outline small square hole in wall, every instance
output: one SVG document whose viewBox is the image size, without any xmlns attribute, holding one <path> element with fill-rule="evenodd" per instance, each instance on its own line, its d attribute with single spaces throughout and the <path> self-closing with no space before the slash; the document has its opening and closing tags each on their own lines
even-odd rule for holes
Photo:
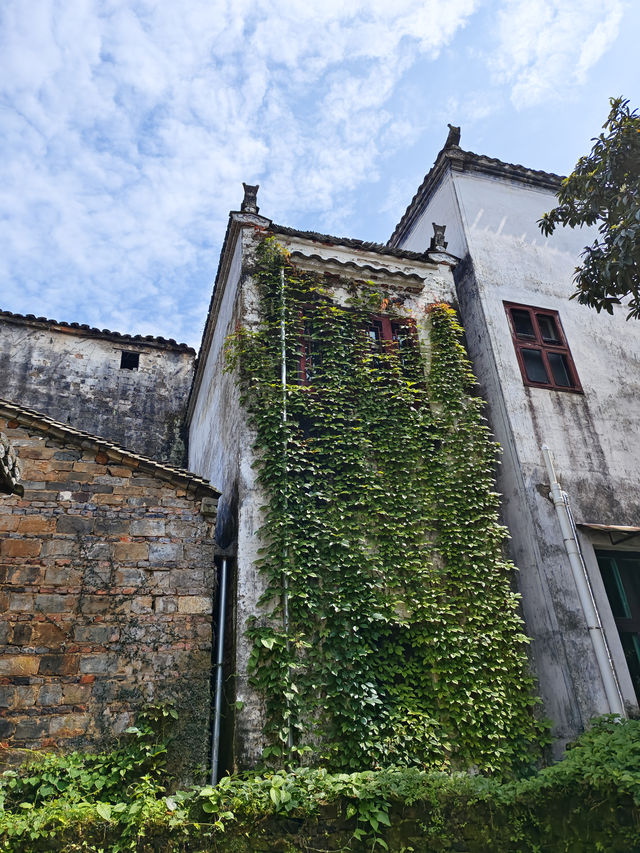
<svg viewBox="0 0 640 853">
<path fill-rule="evenodd" d="M 120 368 L 130 370 L 137 370 L 139 366 L 139 353 L 135 352 L 130 352 L 122 351 L 121 355 L 121 359 Z"/>
</svg>

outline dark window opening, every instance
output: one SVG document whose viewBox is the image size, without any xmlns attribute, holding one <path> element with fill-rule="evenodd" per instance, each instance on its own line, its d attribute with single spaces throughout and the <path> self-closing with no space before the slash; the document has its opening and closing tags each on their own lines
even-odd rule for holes
<svg viewBox="0 0 640 853">
<path fill-rule="evenodd" d="M 517 309 L 513 308 L 512 311 L 512 317 L 516 334 L 520 338 L 526 338 L 535 339 L 535 335 L 529 311 Z"/>
<path fill-rule="evenodd" d="M 392 334 L 390 328 L 385 329 L 382 318 L 372 318 L 369 326 L 367 330 L 367 334 L 371 345 L 375 348 L 379 348 L 384 340 L 391 341 Z M 387 334 L 385 337 L 385 330 Z"/>
<path fill-rule="evenodd" d="M 619 551 L 595 551 L 604 585 L 619 635 L 625 658 L 637 697 L 640 701 L 640 553 Z"/>
<path fill-rule="evenodd" d="M 576 392 L 582 391 L 573 360 L 561 326 L 558 312 L 508 303 L 504 303 L 511 329 L 513 342 L 524 383 L 532 386 Z"/>
<path fill-rule="evenodd" d="M 570 388 L 572 384 L 570 376 L 570 371 L 566 354 L 554 352 L 549 352 L 547 356 L 555 384 L 561 387 L 566 387 Z"/>
<path fill-rule="evenodd" d="M 139 366 L 139 353 L 133 352 L 121 351 L 121 359 L 120 368 L 130 370 L 137 370 Z"/>
<path fill-rule="evenodd" d="M 536 318 L 539 330 L 542 338 L 545 343 L 558 344 L 562 343 L 558 329 L 554 317 L 550 315 L 545 315 L 537 313 Z"/>
<path fill-rule="evenodd" d="M 521 352 L 527 377 L 531 383 L 548 383 L 548 376 L 544 364 L 541 350 L 526 349 L 522 348 Z"/>
</svg>

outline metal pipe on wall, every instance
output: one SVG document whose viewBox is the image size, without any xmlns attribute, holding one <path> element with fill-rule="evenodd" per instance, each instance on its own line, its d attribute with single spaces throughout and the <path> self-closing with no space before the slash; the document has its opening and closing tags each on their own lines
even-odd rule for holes
<svg viewBox="0 0 640 853">
<path fill-rule="evenodd" d="M 609 708 L 610 713 L 626 716 L 625 708 L 616 673 L 598 612 L 595 599 L 578 539 L 577 531 L 569 503 L 567 494 L 562 490 L 556 476 L 551 453 L 547 445 L 542 445 L 542 452 L 550 479 L 550 495 L 555 507 L 571 569 L 581 606 L 585 617 Z"/>
<path fill-rule="evenodd" d="M 286 352 L 286 325 L 285 278 L 284 267 L 280 271 L 281 314 L 280 321 L 281 355 L 282 410 L 283 438 L 283 460 L 285 476 L 285 484 L 284 505 L 286 511 L 287 503 L 286 480 L 287 452 L 287 434 L 286 430 L 287 418 L 287 375 Z M 283 626 L 287 645 L 287 653 L 289 650 L 289 598 L 288 579 L 286 574 L 283 570 L 282 579 Z M 287 728 L 287 744 L 290 751 L 293 746 L 293 734 L 290 721 Z M 284 561 L 286 564 L 287 551 L 285 546 L 284 555 Z"/>
<path fill-rule="evenodd" d="M 221 563 L 218 602 L 218 623 L 215 670 L 214 705 L 214 711 L 212 731 L 211 754 L 211 785 L 217 784 L 219 776 L 220 731 L 222 708 L 222 691 L 225 621 L 227 586 L 227 577 L 228 571 L 227 558 L 223 557 Z"/>
</svg>

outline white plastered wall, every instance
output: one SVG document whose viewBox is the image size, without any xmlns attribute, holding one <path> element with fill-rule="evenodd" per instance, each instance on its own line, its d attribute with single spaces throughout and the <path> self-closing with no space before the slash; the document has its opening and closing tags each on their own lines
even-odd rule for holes
<svg viewBox="0 0 640 853">
<path fill-rule="evenodd" d="M 569 299 L 574 271 L 581 249 L 593 239 L 592 232 L 561 229 L 549 239 L 542 236 L 536 221 L 555 204 L 552 191 L 475 172 L 448 172 L 403 245 L 418 251 L 432 220 L 448 226 L 449 250 L 460 252 L 463 259 L 455 273 L 460 307 L 475 371 L 487 400 L 491 425 L 505 452 L 499 482 L 504 495 L 504 517 L 512 535 L 511 551 L 520 570 L 518 582 L 542 696 L 560 742 L 575 736 L 591 717 L 609 710 L 553 508 L 547 496 L 549 488 L 540 448 L 546 442 L 553 452 L 561 485 L 568 493 L 577 521 L 637 525 L 640 502 L 640 456 L 635 449 L 640 422 L 640 328 L 635 321 L 626 322 L 623 308 L 612 317 L 597 313 Z M 585 394 L 574 394 L 524 386 L 503 305 L 504 300 L 558 311 Z M 631 708 L 636 702 L 589 541 L 582 536 L 585 555 L 625 700 Z"/>
</svg>

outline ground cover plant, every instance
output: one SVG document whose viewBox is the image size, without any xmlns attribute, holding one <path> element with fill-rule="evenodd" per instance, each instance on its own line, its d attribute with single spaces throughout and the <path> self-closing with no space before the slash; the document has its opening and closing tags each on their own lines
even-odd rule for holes
<svg viewBox="0 0 640 853">
<path fill-rule="evenodd" d="M 130 851 L 255 853 L 259 851 L 455 851 L 505 853 L 629 853 L 640 848 L 640 722 L 602 718 L 570 748 L 562 762 L 521 779 L 502 780 L 477 774 L 430 772 L 409 766 L 353 773 L 330 773 L 321 768 L 301 767 L 223 778 L 217 787 L 199 786 L 177 791 L 165 762 L 166 744 L 146 723 L 126 735 L 114 750 L 94 755 L 37 756 L 20 770 L 0 775 L 0 850 L 10 853 L 100 853 Z"/>
</svg>

